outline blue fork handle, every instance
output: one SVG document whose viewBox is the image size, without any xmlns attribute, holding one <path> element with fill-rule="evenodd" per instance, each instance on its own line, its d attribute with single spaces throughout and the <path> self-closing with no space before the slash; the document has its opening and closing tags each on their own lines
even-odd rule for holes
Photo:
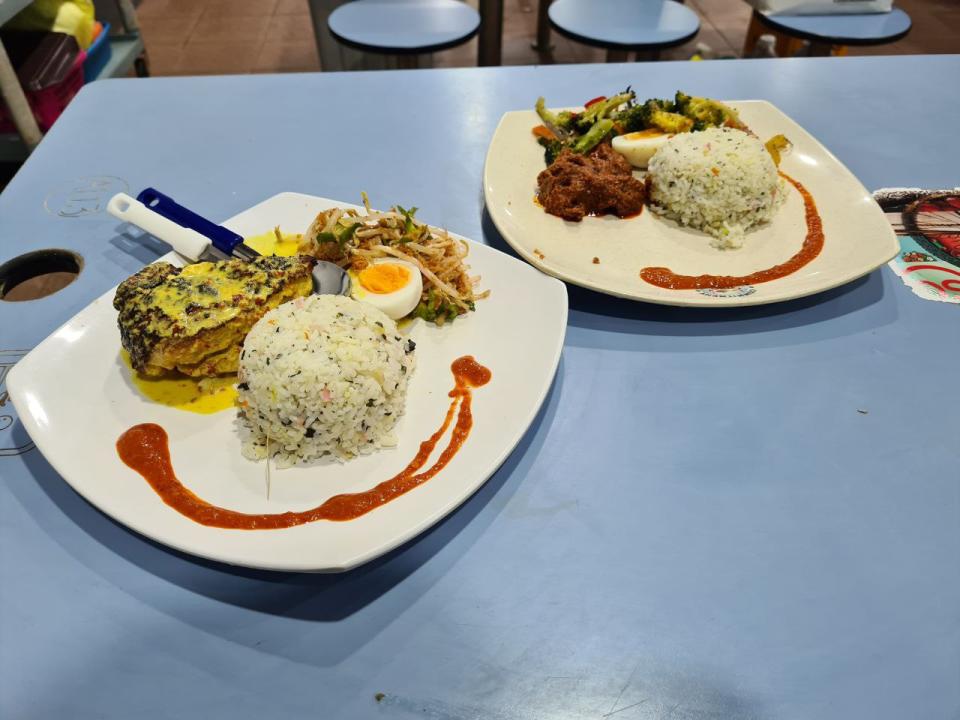
<svg viewBox="0 0 960 720">
<path fill-rule="evenodd" d="M 169 197 L 152 188 L 147 188 L 138 194 L 137 199 L 152 210 L 183 227 L 191 229 L 210 239 L 217 249 L 229 256 L 234 256 L 236 248 L 243 243 L 243 237 L 224 227 L 216 224 L 180 205 Z"/>
</svg>

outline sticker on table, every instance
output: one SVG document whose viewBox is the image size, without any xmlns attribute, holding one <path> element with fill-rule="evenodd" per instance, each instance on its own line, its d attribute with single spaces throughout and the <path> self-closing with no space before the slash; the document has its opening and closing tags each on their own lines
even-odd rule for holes
<svg viewBox="0 0 960 720">
<path fill-rule="evenodd" d="M 6 388 L 6 377 L 9 371 L 28 351 L 24 350 L 0 350 L 0 457 L 20 455 L 34 448 L 34 444 L 31 440 L 20 422 L 12 402 L 10 402 Z"/>
<path fill-rule="evenodd" d="M 900 241 L 900 252 L 889 264 L 891 268 L 916 295 L 925 299 L 960 304 L 960 190 L 883 189 L 875 192 L 874 197 L 887 213 Z"/>
<path fill-rule="evenodd" d="M 44 201 L 44 206 L 49 213 L 66 218 L 76 218 L 105 212 L 106 205 L 116 193 L 129 191 L 128 183 L 124 179 L 113 176 L 92 176 L 77 178 L 64 183 L 48 193 Z"/>
</svg>

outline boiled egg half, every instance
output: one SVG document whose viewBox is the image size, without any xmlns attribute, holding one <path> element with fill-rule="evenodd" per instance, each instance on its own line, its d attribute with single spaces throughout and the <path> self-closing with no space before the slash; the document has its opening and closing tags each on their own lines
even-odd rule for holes
<svg viewBox="0 0 960 720">
<path fill-rule="evenodd" d="M 653 129 L 639 131 L 615 136 L 612 141 L 612 149 L 622 155 L 633 166 L 637 168 L 646 168 L 653 154 L 667 142 L 673 135 Z"/>
<path fill-rule="evenodd" d="M 367 303 L 375 307 L 392 319 L 398 320 L 408 315 L 419 303 L 422 293 L 422 277 L 419 268 L 411 263 L 393 258 L 383 258 L 373 261 L 360 272 L 350 271 L 351 285 L 350 295 L 356 300 Z"/>
</svg>

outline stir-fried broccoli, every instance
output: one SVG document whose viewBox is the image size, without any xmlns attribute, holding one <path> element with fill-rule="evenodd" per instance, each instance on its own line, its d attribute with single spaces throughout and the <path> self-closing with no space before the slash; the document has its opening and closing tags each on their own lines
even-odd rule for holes
<svg viewBox="0 0 960 720">
<path fill-rule="evenodd" d="M 623 133 L 635 132 L 647 129 L 646 120 L 647 115 L 646 104 L 631 104 L 616 115 L 615 120 L 619 130 Z"/>
<path fill-rule="evenodd" d="M 600 119 L 583 135 L 571 144 L 571 149 L 575 152 L 583 154 L 587 153 L 601 143 L 614 128 L 614 124 L 612 120 L 608 119 Z"/>
<path fill-rule="evenodd" d="M 545 148 L 545 160 L 547 165 L 551 164 L 565 147 L 577 153 L 585 154 L 594 148 L 609 136 L 614 130 L 614 121 L 608 117 L 625 103 L 633 100 L 635 94 L 629 89 L 622 93 L 593 103 L 581 113 L 575 113 L 568 111 L 553 112 L 546 108 L 544 98 L 537 98 L 536 111 L 546 127 L 557 137 L 553 138 L 538 136 L 538 143 Z"/>
<path fill-rule="evenodd" d="M 546 166 L 551 165 L 557 158 L 564 147 L 563 142 L 555 138 L 538 137 L 538 142 L 545 150 L 544 157 Z"/>
<path fill-rule="evenodd" d="M 551 165 L 557 158 L 564 148 L 568 148 L 574 152 L 583 154 L 587 153 L 603 141 L 614 129 L 613 120 L 603 119 L 598 121 L 583 135 L 565 142 L 555 138 L 538 137 L 537 141 L 545 150 L 544 156 L 546 165 Z"/>
<path fill-rule="evenodd" d="M 570 135 L 576 131 L 574 124 L 576 115 L 569 111 L 562 111 L 555 113 L 546 108 L 544 98 L 540 97 L 537 101 L 535 107 L 537 113 L 545 125 L 559 137 L 565 137 Z"/>
<path fill-rule="evenodd" d="M 693 121 L 675 112 L 674 104 L 668 100 L 654 99 L 649 99 L 641 105 L 634 105 L 627 108 L 616 116 L 617 123 L 623 132 L 634 132 L 654 128 L 667 133 L 677 133 L 689 131 L 693 128 Z"/>
<path fill-rule="evenodd" d="M 588 133 L 599 120 L 611 117 L 616 109 L 635 98 L 635 93 L 628 89 L 622 93 L 594 102 L 581 113 L 576 116 L 575 123 L 577 130 L 583 133 Z"/>
<path fill-rule="evenodd" d="M 675 98 L 675 105 L 676 111 L 694 121 L 693 129 L 698 130 L 729 125 L 736 127 L 741 127 L 738 114 L 735 110 L 720 102 L 712 99 L 687 95 L 677 90 Z"/>
<path fill-rule="evenodd" d="M 660 130 L 665 133 L 677 134 L 691 131 L 694 125 L 693 121 L 686 117 L 677 113 L 662 111 L 657 111 L 651 114 L 649 122 L 651 126 Z"/>
<path fill-rule="evenodd" d="M 545 160 L 549 166 L 565 147 L 579 153 L 587 153 L 613 135 L 655 129 L 672 134 L 703 130 L 710 127 L 728 126 L 746 130 L 735 110 L 716 100 L 693 96 L 677 91 L 674 99 L 649 99 L 639 105 L 634 92 L 629 88 L 611 97 L 597 99 L 581 112 L 562 111 L 556 112 L 548 110 L 542 97 L 536 101 L 536 112 L 555 137 L 547 137 L 538 132 L 538 141 L 545 149 Z"/>
<path fill-rule="evenodd" d="M 693 120 L 673 111 L 673 104 L 663 100 L 648 100 L 644 105 L 644 114 L 642 115 L 646 128 L 655 128 L 667 133 L 680 133 L 687 132 L 693 129 Z"/>
</svg>

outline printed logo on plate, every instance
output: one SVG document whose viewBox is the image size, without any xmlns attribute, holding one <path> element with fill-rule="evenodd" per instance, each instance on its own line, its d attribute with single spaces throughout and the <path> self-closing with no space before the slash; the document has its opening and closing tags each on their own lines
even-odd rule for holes
<svg viewBox="0 0 960 720">
<path fill-rule="evenodd" d="M 721 289 L 711 288 L 702 288 L 697 290 L 700 294 L 711 297 L 724 298 L 744 297 L 752 294 L 757 291 L 753 285 L 743 285 L 732 288 Z"/>
</svg>

